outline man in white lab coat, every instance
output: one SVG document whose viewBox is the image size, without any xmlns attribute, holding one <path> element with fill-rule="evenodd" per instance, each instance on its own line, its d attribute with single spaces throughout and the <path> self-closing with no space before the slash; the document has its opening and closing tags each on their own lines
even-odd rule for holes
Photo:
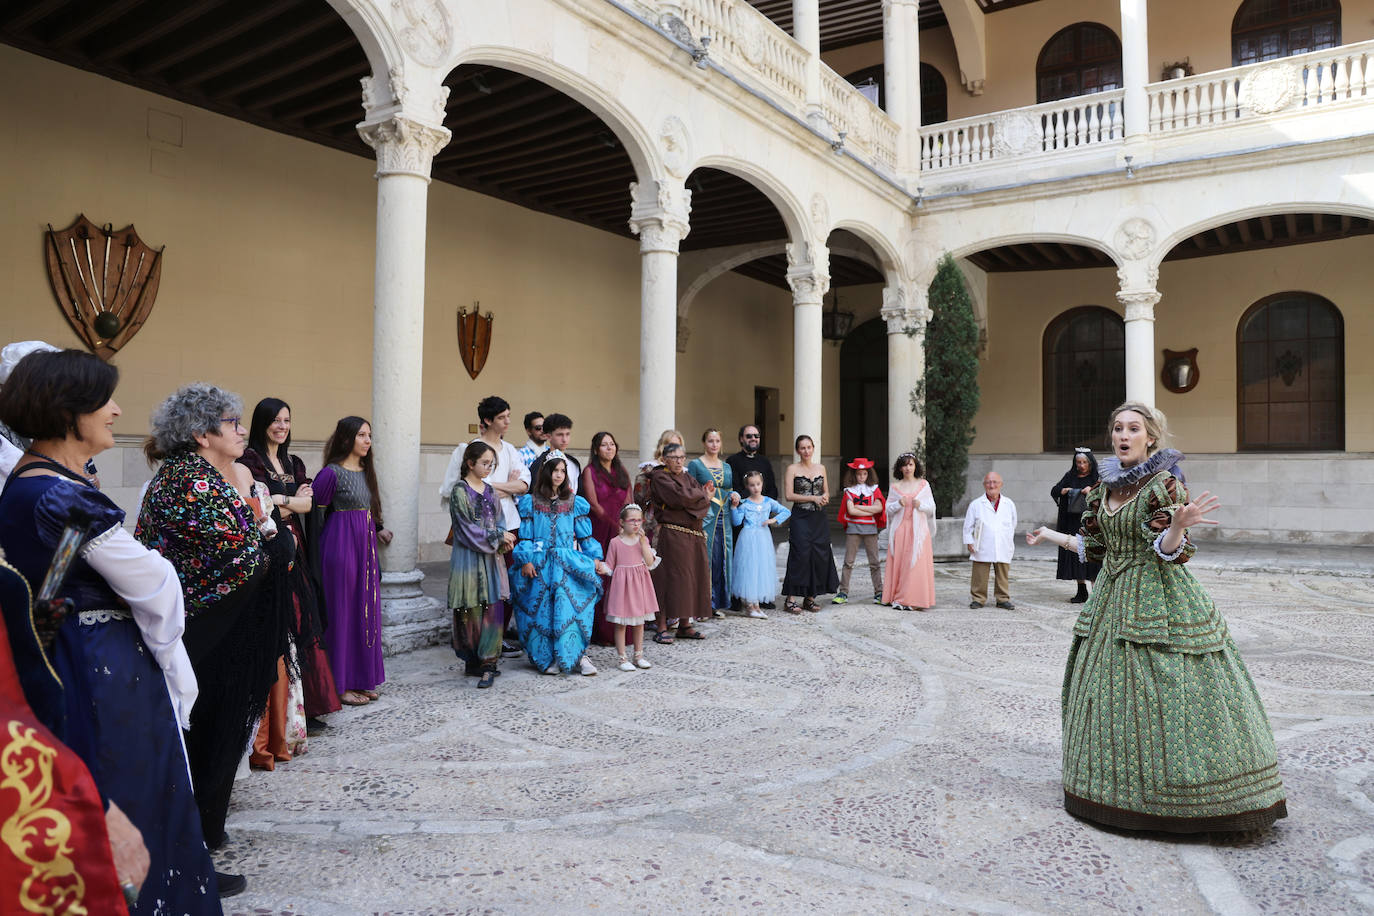
<svg viewBox="0 0 1374 916">
<path fill-rule="evenodd" d="M 1009 594 L 1009 569 L 1014 550 L 1014 538 L 1017 521 L 1016 509 L 1011 499 L 1001 494 L 1003 481 L 999 474 L 989 471 L 983 481 L 984 495 L 973 501 L 968 507 L 963 528 L 963 539 L 972 560 L 970 608 L 981 608 L 986 603 L 990 568 L 995 571 L 995 599 L 997 608 L 1009 610 L 1015 609 Z"/>
</svg>

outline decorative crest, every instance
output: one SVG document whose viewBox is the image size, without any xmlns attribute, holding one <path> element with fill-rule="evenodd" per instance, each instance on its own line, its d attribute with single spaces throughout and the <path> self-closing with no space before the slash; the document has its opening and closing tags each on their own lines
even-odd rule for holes
<svg viewBox="0 0 1374 916">
<path fill-rule="evenodd" d="M 493 318 L 493 314 L 489 311 L 484 317 L 480 315 L 480 302 L 475 301 L 470 313 L 467 308 L 459 308 L 457 315 L 457 331 L 461 357 L 464 365 L 472 379 L 476 379 L 484 367 L 490 350 Z"/>
<path fill-rule="evenodd" d="M 82 214 L 66 229 L 56 231 L 50 224 L 45 235 L 45 251 L 49 280 L 58 302 L 71 327 L 91 351 L 107 361 L 130 340 L 145 323 L 153 307 L 160 283 L 162 247 L 155 251 L 139 238 L 132 224 L 116 232 L 109 223 L 99 228 Z"/>
<path fill-rule="evenodd" d="M 1161 380 L 1167 390 L 1173 393 L 1185 393 L 1191 390 L 1197 385 L 1200 376 L 1197 360 L 1198 349 L 1194 348 L 1184 351 L 1176 351 L 1165 348 L 1163 352 L 1164 362 L 1161 372 Z"/>
</svg>

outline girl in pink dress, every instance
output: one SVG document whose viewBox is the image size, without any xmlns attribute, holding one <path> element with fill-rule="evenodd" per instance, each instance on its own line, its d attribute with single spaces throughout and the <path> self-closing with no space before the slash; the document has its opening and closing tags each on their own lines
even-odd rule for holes
<svg viewBox="0 0 1374 916">
<path fill-rule="evenodd" d="M 898 609 L 924 611 L 935 605 L 932 546 L 935 529 L 935 506 L 929 484 L 924 478 L 920 460 L 910 453 L 904 453 L 896 459 L 892 472 L 892 481 L 886 506 L 891 540 L 888 553 L 882 602 Z"/>
<path fill-rule="evenodd" d="M 644 623 L 654 619 L 659 610 L 650 573 L 660 562 L 643 533 L 643 511 L 636 503 L 629 503 L 620 510 L 620 533 L 611 539 L 605 553 L 605 564 L 610 567 L 611 577 L 605 600 L 606 620 L 615 625 L 614 639 L 622 672 L 651 668 L 651 663 L 644 658 L 643 646 Z M 631 631 L 634 653 L 633 664 L 626 656 L 626 631 L 628 627 Z"/>
</svg>

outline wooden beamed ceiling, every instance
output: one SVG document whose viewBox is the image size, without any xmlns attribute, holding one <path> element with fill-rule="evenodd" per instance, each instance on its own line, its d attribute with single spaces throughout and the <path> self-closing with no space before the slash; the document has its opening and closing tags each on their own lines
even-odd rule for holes
<svg viewBox="0 0 1374 916">
<path fill-rule="evenodd" d="M 1359 216 L 1313 213 L 1284 213 L 1254 217 L 1206 229 L 1177 244 L 1163 259 L 1170 261 L 1282 247 L 1374 234 L 1374 220 Z M 1038 242 L 995 247 L 978 252 L 967 259 L 987 272 L 1010 272 L 1116 266 L 1110 257 L 1099 249 L 1055 242 Z"/>
<path fill-rule="evenodd" d="M 819 0 L 821 50 L 825 52 L 857 44 L 883 40 L 882 0 Z M 748 0 L 748 2 L 783 30 L 791 34 L 793 19 L 793 0 Z M 920 29 L 925 30 L 949 26 L 940 0 L 919 0 L 918 19 Z M 1039 0 L 975 0 L 984 14 Z"/>
<path fill-rule="evenodd" d="M 362 116 L 359 80 L 371 70 L 356 37 L 325 0 L 10 0 L 0 5 L 0 42 L 240 120 L 371 159 L 375 158 L 354 129 Z M 434 179 L 626 237 L 634 168 L 614 132 L 594 114 L 556 88 L 512 71 L 465 65 L 445 80 L 451 91 L 445 121 L 454 138 L 433 162 Z M 688 179 L 693 192 L 692 230 L 682 247 L 689 250 L 786 238 L 786 229 L 776 207 L 750 183 L 721 171 L 701 168 Z M 865 264 L 838 257 L 832 268 L 837 283 L 870 282 Z M 770 265 L 760 272 L 785 288 L 785 278 Z"/>
</svg>

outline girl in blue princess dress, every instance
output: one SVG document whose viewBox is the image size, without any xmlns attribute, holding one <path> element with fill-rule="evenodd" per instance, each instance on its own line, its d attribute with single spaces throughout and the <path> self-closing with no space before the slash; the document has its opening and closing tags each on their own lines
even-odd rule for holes
<svg viewBox="0 0 1374 916">
<path fill-rule="evenodd" d="M 762 475 L 757 471 L 749 471 L 743 481 L 749 495 L 731 510 L 732 525 L 742 528 L 735 543 L 731 575 L 731 593 L 740 599 L 748 617 L 765 620 L 767 616 L 759 607 L 760 602 L 772 602 L 776 596 L 778 584 L 774 544 L 768 527 L 782 525 L 792 513 L 775 500 L 762 495 Z"/>
</svg>

